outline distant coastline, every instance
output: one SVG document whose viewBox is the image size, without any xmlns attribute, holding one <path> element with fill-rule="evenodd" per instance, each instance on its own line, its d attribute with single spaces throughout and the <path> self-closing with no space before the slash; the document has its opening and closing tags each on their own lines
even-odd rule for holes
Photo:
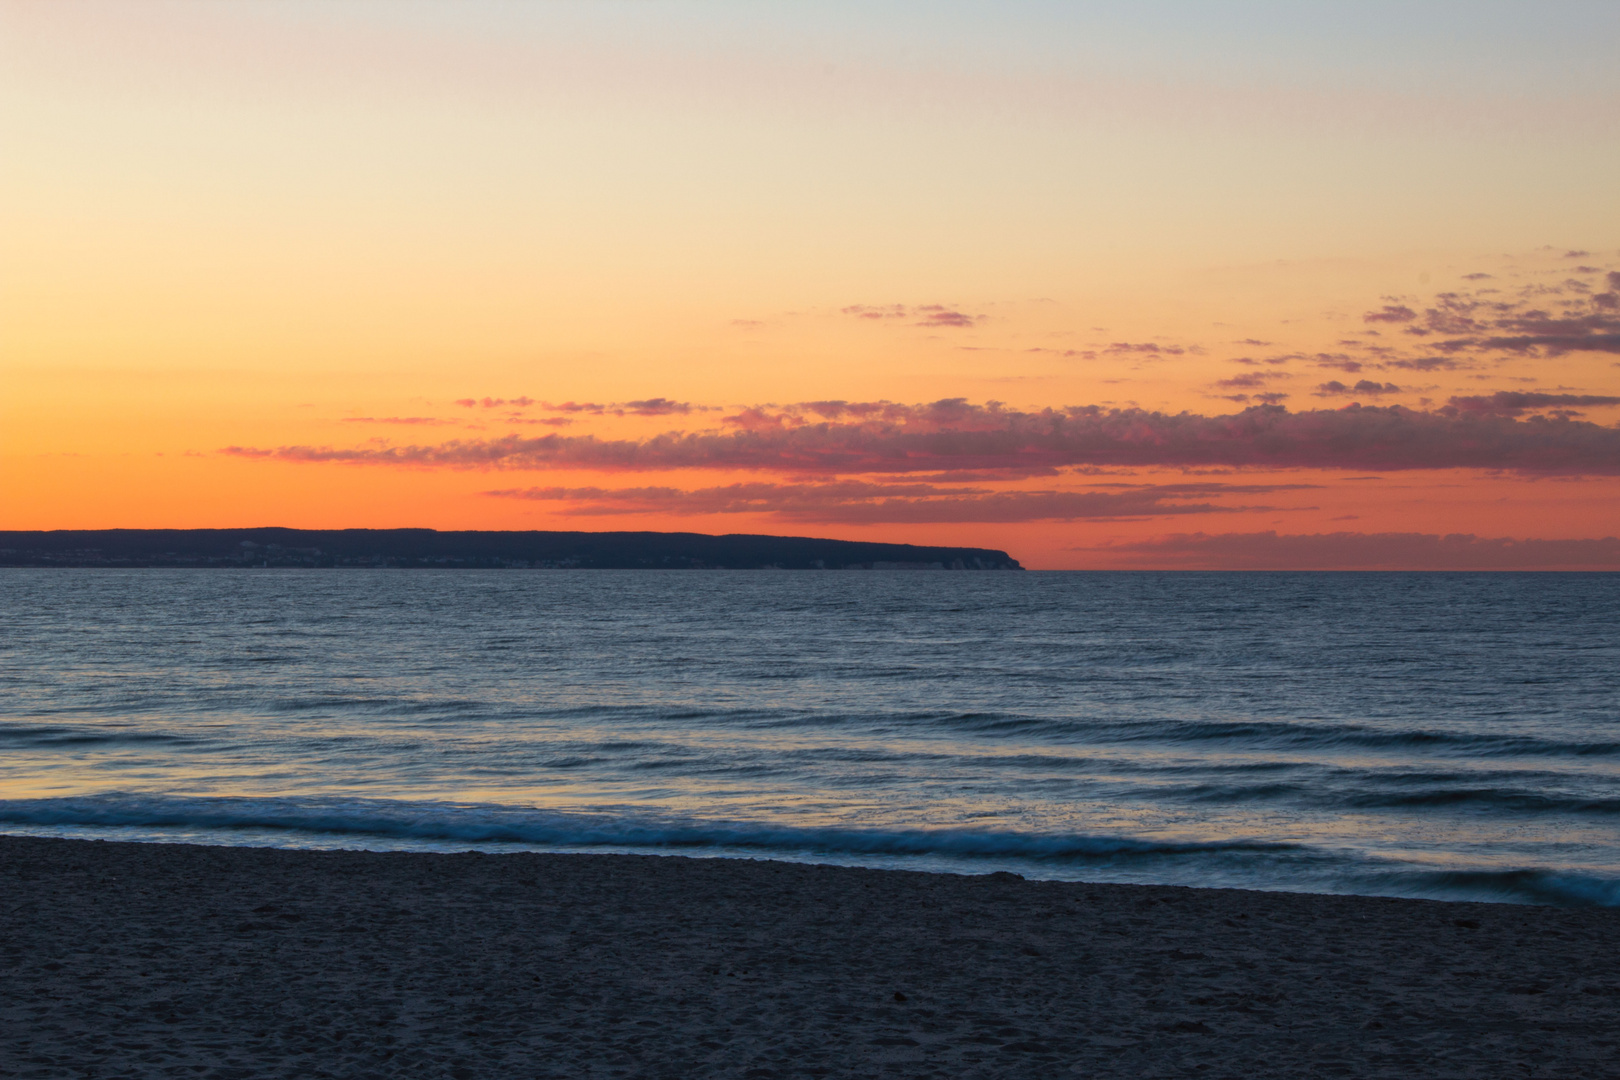
<svg viewBox="0 0 1620 1080">
<path fill-rule="evenodd" d="M 198 568 L 661 569 L 1023 570 L 1018 561 L 999 549 L 939 547 L 768 535 L 635 532 L 492 531 L 440 531 L 420 528 L 319 530 L 264 527 L 237 529 L 145 529 L 0 531 L 0 567 Z"/>
</svg>

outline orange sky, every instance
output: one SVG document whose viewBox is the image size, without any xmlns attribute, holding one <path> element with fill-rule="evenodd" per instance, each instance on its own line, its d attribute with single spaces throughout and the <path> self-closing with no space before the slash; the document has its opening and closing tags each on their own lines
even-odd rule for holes
<svg viewBox="0 0 1620 1080">
<path fill-rule="evenodd" d="M 1033 567 L 1409 563 L 1429 558 L 1383 534 L 1474 534 L 1459 566 L 1501 540 L 1595 540 L 1620 533 L 1620 77 L 1613 6 L 1483 4 L 1465 33 L 1433 11 L 1386 22 L 1395 7 L 1170 4 L 1173 21 L 1111 5 L 772 5 L 754 12 L 723 4 L 23 3 L 0 2 L 0 117 L 11 159 L 0 178 L 1 528 L 232 526 L 659 529 L 813 535 L 1002 547 Z M 1619 548 L 1594 546 L 1502 555 L 1503 565 L 1615 565 Z"/>
</svg>

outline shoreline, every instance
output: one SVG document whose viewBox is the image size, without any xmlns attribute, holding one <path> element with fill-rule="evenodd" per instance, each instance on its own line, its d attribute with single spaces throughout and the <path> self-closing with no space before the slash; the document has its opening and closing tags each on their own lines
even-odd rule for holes
<svg viewBox="0 0 1620 1080">
<path fill-rule="evenodd" d="M 1620 1076 L 1620 910 L 1053 881 L 675 855 L 416 853 L 203 846 L 0 836 L 0 1073 L 10 1076 L 302 1075 L 483 1078 L 527 1077 L 1084 1076 Z"/>
</svg>

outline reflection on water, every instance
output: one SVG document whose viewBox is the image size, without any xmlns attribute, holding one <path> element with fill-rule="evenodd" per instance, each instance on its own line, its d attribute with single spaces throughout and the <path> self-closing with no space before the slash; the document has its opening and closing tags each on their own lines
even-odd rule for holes
<svg viewBox="0 0 1620 1080">
<path fill-rule="evenodd" d="M 772 573 L 768 572 L 0 571 L 0 828 L 24 831 L 300 845 L 443 847 L 473 844 L 769 855 L 1046 876 L 1620 903 L 1620 577 L 1609 575 Z"/>
</svg>

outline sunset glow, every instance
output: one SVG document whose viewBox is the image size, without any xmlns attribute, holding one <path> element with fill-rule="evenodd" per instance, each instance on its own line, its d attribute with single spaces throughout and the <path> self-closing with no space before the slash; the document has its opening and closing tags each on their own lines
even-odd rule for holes
<svg viewBox="0 0 1620 1080">
<path fill-rule="evenodd" d="M 0 118 L 10 152 L 1 180 L 0 528 L 395 527 L 753 532 L 1005 548 L 1029 567 L 1620 567 L 1620 93 L 1615 5 L 1345 5 L 1220 4 L 52 3 L 0 4 Z"/>
</svg>

